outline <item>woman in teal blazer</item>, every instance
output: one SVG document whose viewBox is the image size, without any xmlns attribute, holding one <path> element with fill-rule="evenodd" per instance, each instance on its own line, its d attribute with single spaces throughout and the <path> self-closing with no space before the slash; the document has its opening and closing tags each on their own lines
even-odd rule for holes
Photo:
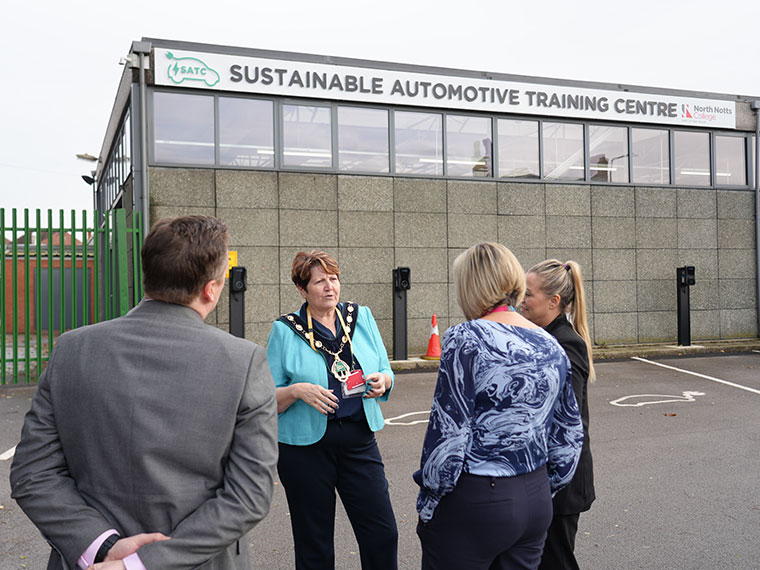
<svg viewBox="0 0 760 570">
<path fill-rule="evenodd" d="M 278 472 L 287 496 L 295 547 L 295 566 L 297 570 L 334 570 L 334 540 L 335 490 L 339 494 L 353 528 L 359 546 L 362 570 L 393 570 L 397 568 L 397 529 L 391 505 L 382 459 L 373 433 L 385 425 L 378 401 L 386 401 L 394 381 L 387 354 L 371 311 L 356 304 L 339 302 L 340 292 L 339 268 L 336 260 L 326 252 L 299 252 L 294 259 L 291 277 L 305 302 L 298 311 L 278 318 L 273 324 L 267 346 L 268 361 L 275 383 L 279 416 L 279 452 Z"/>
</svg>

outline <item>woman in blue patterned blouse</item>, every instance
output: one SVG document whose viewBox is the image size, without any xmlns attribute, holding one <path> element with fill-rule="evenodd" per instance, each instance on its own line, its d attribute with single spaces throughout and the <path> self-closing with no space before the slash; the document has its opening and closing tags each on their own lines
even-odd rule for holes
<svg viewBox="0 0 760 570">
<path fill-rule="evenodd" d="M 572 387 L 569 359 L 552 336 L 514 311 L 525 293 L 525 274 L 513 254 L 500 243 L 479 243 L 456 258 L 453 268 L 459 304 L 468 320 L 450 328 L 445 335 L 438 378 L 419 469 L 413 476 L 421 488 L 417 503 L 419 514 L 417 532 L 422 543 L 422 570 L 458 570 L 537 569 L 552 513 L 551 496 L 572 480 L 584 439 L 581 420 Z"/>
</svg>

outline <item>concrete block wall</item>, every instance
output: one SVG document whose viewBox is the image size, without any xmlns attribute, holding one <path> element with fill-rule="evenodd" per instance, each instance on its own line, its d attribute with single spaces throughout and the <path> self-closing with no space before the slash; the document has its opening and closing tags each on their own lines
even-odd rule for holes
<svg viewBox="0 0 760 570">
<path fill-rule="evenodd" d="M 408 295 L 408 348 L 410 355 L 425 353 L 432 314 L 437 313 L 441 335 L 447 327 L 463 320 L 451 279 L 451 266 L 457 254 L 478 241 L 500 241 L 512 250 L 526 270 L 545 258 L 572 259 L 580 263 L 584 272 L 592 337 L 596 343 L 676 341 L 676 266 L 695 264 L 697 283 L 691 290 L 693 340 L 756 336 L 754 213 L 752 192 L 705 189 L 627 187 L 400 178 L 348 175 L 167 168 L 150 169 L 151 218 L 196 213 L 217 215 L 230 226 L 231 248 L 237 250 L 239 263 L 248 269 L 248 291 L 246 295 L 246 337 L 264 344 L 274 318 L 299 307 L 302 300 L 289 278 L 293 256 L 298 250 L 323 249 L 336 256 L 341 266 L 342 297 L 371 307 L 388 350 L 392 352 L 392 268 L 410 266 L 413 286 Z M 208 320 L 226 329 L 229 321 L 226 295 Z"/>
</svg>

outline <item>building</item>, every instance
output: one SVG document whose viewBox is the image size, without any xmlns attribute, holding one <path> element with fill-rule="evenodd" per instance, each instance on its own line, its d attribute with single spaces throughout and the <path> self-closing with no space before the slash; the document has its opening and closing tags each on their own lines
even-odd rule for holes
<svg viewBox="0 0 760 570">
<path fill-rule="evenodd" d="M 215 214 L 229 225 L 239 264 L 248 268 L 246 337 L 264 343 L 274 318 L 299 306 L 301 300 L 289 278 L 291 259 L 299 249 L 321 248 L 336 254 L 342 267 L 343 297 L 371 306 L 389 350 L 392 336 L 392 269 L 401 265 L 412 268 L 408 302 L 410 354 L 425 352 L 433 312 L 437 314 L 442 329 L 461 320 L 449 271 L 454 257 L 467 246 L 487 239 L 510 246 L 526 269 L 544 258 L 574 259 L 583 266 L 590 301 L 592 337 L 596 343 L 676 341 L 676 267 L 694 265 L 697 284 L 691 288 L 691 332 L 694 340 L 754 336 L 758 334 L 756 219 L 753 164 L 756 115 L 749 97 L 537 78 L 149 39 L 132 44 L 105 138 L 96 175 L 96 203 L 100 209 L 123 208 L 157 218 L 189 213 Z M 229 320 L 225 301 L 210 318 L 223 328 Z"/>
</svg>

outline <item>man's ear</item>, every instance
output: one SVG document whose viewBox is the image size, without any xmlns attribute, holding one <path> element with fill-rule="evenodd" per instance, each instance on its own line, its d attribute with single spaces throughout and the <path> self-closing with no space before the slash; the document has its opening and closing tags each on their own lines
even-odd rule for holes
<svg viewBox="0 0 760 570">
<path fill-rule="evenodd" d="M 201 292 L 202 300 L 206 302 L 210 302 L 212 303 L 218 300 L 217 297 L 217 280 L 208 280 L 203 287 Z"/>
</svg>

